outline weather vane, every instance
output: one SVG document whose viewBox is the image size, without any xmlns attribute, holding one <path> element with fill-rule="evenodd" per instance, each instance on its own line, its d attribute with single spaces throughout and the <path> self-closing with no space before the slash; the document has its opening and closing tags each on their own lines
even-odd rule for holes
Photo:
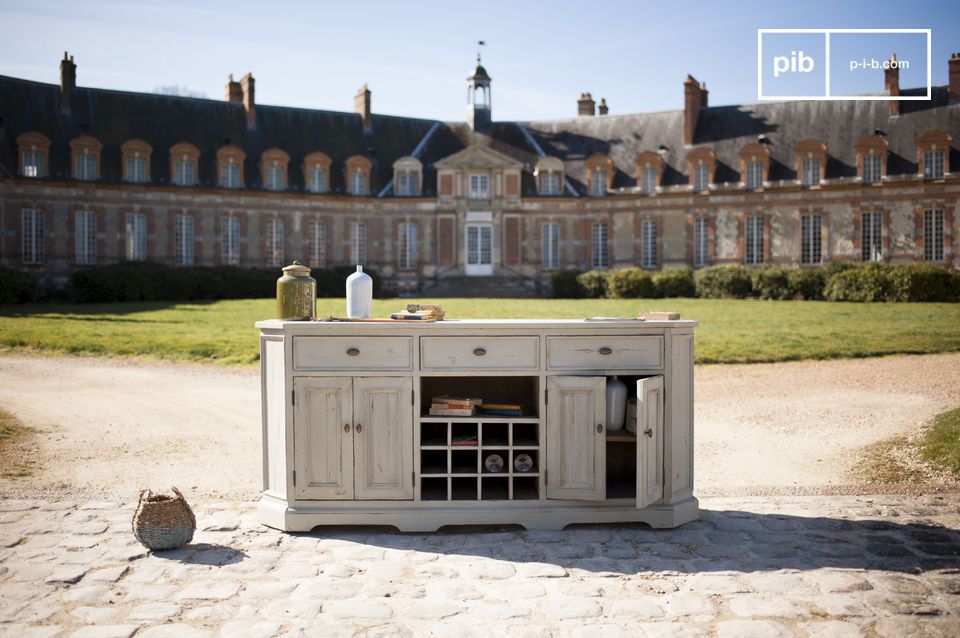
<svg viewBox="0 0 960 638">
<path fill-rule="evenodd" d="M 480 47 L 482 47 L 486 45 L 485 41 L 481 40 L 477 40 L 477 62 L 478 66 L 479 66 L 481 62 L 481 58 Z"/>
</svg>

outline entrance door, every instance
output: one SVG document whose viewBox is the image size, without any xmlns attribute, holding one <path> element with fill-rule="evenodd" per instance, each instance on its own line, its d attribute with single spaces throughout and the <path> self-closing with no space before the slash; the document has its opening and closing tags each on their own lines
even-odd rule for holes
<svg viewBox="0 0 960 638">
<path fill-rule="evenodd" d="M 493 246 L 493 225 L 489 223 L 467 223 L 466 227 L 466 246 L 467 252 L 465 274 L 471 276 L 489 276 L 493 274 L 493 262 L 492 258 Z"/>
</svg>

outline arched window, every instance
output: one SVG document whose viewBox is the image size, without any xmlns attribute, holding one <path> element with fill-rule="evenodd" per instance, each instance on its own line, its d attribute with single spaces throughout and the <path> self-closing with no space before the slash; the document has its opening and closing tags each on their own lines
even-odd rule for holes
<svg viewBox="0 0 960 638">
<path fill-rule="evenodd" d="M 948 133 L 938 130 L 931 130 L 919 136 L 917 140 L 919 173 L 925 179 L 942 179 L 946 173 L 950 173 L 949 156 L 949 149 L 953 139 Z"/>
<path fill-rule="evenodd" d="M 408 156 L 399 158 L 393 165 L 394 175 L 394 193 L 398 196 L 417 196 L 421 193 L 422 175 L 422 163 L 414 157 Z"/>
<path fill-rule="evenodd" d="M 48 160 L 50 140 L 42 134 L 35 132 L 29 132 L 20 135 L 15 139 L 19 153 L 19 174 L 25 177 L 46 177 L 48 173 Z"/>
<path fill-rule="evenodd" d="M 242 188 L 244 185 L 244 164 L 246 156 L 244 151 L 238 147 L 233 145 L 226 145 L 217 150 L 217 185 L 223 188 Z"/>
<path fill-rule="evenodd" d="M 651 151 L 646 151 L 639 154 L 636 159 L 637 173 L 637 183 L 640 189 L 643 194 L 651 195 L 655 193 L 661 182 L 663 170 L 663 159 L 658 153 Z"/>
<path fill-rule="evenodd" d="M 102 145 L 95 137 L 85 134 L 73 139 L 70 143 L 71 155 L 72 175 L 74 179 L 86 181 L 96 180 L 100 178 L 100 156 L 102 149 Z"/>
<path fill-rule="evenodd" d="M 150 181 L 150 162 L 152 151 L 152 147 L 141 139 L 133 139 L 125 142 L 121 145 L 121 171 L 123 180 L 132 183 L 145 183 Z"/>
<path fill-rule="evenodd" d="M 324 193 L 328 191 L 330 187 L 330 173 L 331 161 L 330 157 L 321 152 L 317 151 L 309 154 L 305 157 L 303 166 L 305 187 L 308 192 L 315 193 Z"/>
<path fill-rule="evenodd" d="M 764 183 L 768 181 L 769 169 L 769 160 L 770 150 L 766 144 L 756 142 L 745 145 L 740 152 L 740 165 L 741 181 L 747 189 L 758 189 L 763 187 Z"/>
<path fill-rule="evenodd" d="M 542 157 L 537 164 L 534 173 L 538 187 L 538 194 L 546 196 L 557 196 L 563 193 L 564 176 L 563 163 L 560 159 L 553 157 Z"/>
<path fill-rule="evenodd" d="M 861 138 L 855 146 L 857 156 L 858 174 L 864 184 L 879 183 L 886 173 L 887 155 L 889 144 L 882 135 L 869 135 Z"/>
<path fill-rule="evenodd" d="M 372 164 L 369 159 L 361 155 L 354 155 L 346 160 L 346 186 L 349 193 L 356 196 L 360 196 L 367 195 L 370 190 L 370 175 Z"/>
<path fill-rule="evenodd" d="M 171 175 L 171 182 L 180 186 L 193 186 L 197 184 L 198 180 L 198 165 L 200 153 L 199 149 L 195 146 L 187 142 L 180 142 L 171 147 L 170 153 Z"/>
<path fill-rule="evenodd" d="M 285 190 L 287 186 L 287 169 L 289 162 L 289 155 L 284 151 L 278 148 L 271 148 L 264 152 L 261 157 L 261 163 L 262 183 L 266 189 L 276 191 Z"/>
<path fill-rule="evenodd" d="M 690 182 L 695 192 L 704 192 L 709 190 L 710 185 L 714 182 L 715 168 L 716 162 L 714 153 L 712 149 L 708 147 L 699 147 L 690 151 L 687 156 L 689 168 L 689 176 Z"/>
<path fill-rule="evenodd" d="M 815 139 L 808 139 L 796 144 L 796 170 L 799 182 L 804 186 L 818 186 L 826 175 L 826 168 L 827 148 L 825 144 Z"/>
<path fill-rule="evenodd" d="M 586 161 L 587 179 L 590 195 L 596 197 L 605 196 L 607 192 L 612 186 L 614 174 L 614 166 L 612 160 L 605 155 L 597 153 L 589 157 Z"/>
</svg>

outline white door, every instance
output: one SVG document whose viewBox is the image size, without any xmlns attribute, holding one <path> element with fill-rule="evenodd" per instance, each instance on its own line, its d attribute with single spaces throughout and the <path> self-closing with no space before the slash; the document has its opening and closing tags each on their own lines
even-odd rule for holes
<svg viewBox="0 0 960 638">
<path fill-rule="evenodd" d="M 466 250 L 467 248 L 465 274 L 471 276 L 489 276 L 493 274 L 493 225 L 489 223 L 469 223 L 465 225 L 466 239 Z"/>
<path fill-rule="evenodd" d="M 558 499 L 601 500 L 606 499 L 606 488 L 605 377 L 557 377 L 548 377 L 547 386 L 547 498 Z"/>
<path fill-rule="evenodd" d="M 638 380 L 637 388 L 637 507 L 641 509 L 663 498 L 664 483 L 663 450 L 664 402 L 664 384 L 662 375 Z"/>
</svg>

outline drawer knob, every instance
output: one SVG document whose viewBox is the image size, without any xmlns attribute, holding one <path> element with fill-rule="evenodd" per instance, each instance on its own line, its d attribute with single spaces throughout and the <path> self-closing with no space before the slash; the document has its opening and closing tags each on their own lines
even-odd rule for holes
<svg viewBox="0 0 960 638">
<path fill-rule="evenodd" d="M 480 347 L 473 349 L 473 354 L 476 356 L 482 356 L 486 355 L 487 351 L 485 348 Z"/>
<path fill-rule="evenodd" d="M 355 427 L 355 431 L 358 433 L 361 433 L 363 428 L 362 429 L 362 425 L 358 423 Z"/>
<path fill-rule="evenodd" d="M 344 424 L 344 431 L 345 433 L 349 433 L 350 431 L 350 425 L 348 424 Z"/>
<path fill-rule="evenodd" d="M 346 350 L 346 354 L 350 356 L 357 356 L 360 354 L 360 350 L 355 347 L 351 347 Z"/>
<path fill-rule="evenodd" d="M 651 438 L 652 438 L 653 434 L 653 433 L 652 429 L 646 429 L 644 432 L 645 435 Z"/>
<path fill-rule="evenodd" d="M 612 354 L 612 349 L 609 347 L 606 346 L 599 348 L 598 352 L 602 355 L 608 355 Z"/>
<path fill-rule="evenodd" d="M 603 425 L 601 424 L 597 424 L 596 429 L 596 430 L 598 433 L 602 433 L 603 431 Z"/>
</svg>

